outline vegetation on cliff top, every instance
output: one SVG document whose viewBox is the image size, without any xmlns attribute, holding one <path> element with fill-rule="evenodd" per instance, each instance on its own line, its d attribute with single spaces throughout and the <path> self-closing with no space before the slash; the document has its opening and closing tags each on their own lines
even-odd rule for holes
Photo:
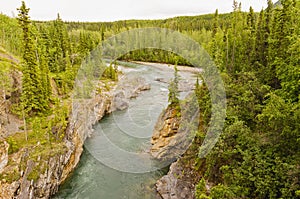
<svg viewBox="0 0 300 199">
<path fill-rule="evenodd" d="M 270 0 L 267 8 L 256 15 L 251 8 L 249 13 L 242 13 L 236 1 L 235 3 L 231 21 L 231 26 L 227 29 L 218 28 L 213 37 L 209 50 L 223 73 L 223 78 L 225 82 L 227 98 L 227 116 L 224 130 L 217 144 L 207 157 L 197 160 L 196 168 L 198 168 L 202 178 L 196 188 L 196 198 L 300 198 L 300 147 L 300 128 L 299 124 L 300 108 L 299 100 L 300 82 L 299 41 L 300 22 L 298 17 L 300 10 L 300 2 L 293 0 L 282 1 L 282 7 L 274 7 Z M 206 105 L 208 93 L 200 98 L 200 108 L 205 112 L 211 109 Z M 202 119 L 201 132 L 205 135 L 205 129 L 209 124 L 209 117 Z M 216 14 L 215 21 L 219 18 Z"/>
<path fill-rule="evenodd" d="M 1 175 L 1 179 L 5 179 L 7 183 L 15 180 L 21 175 L 15 175 L 16 173 L 20 174 L 26 167 L 27 162 L 32 160 L 37 164 L 27 178 L 36 180 L 45 166 L 39 164 L 58 154 L 65 152 L 64 140 L 71 108 L 71 103 L 70 96 L 73 86 L 75 77 L 82 60 L 99 42 L 96 34 L 83 31 L 74 33 L 68 33 L 65 25 L 58 14 L 57 19 L 47 23 L 39 24 L 31 21 L 29 15 L 29 8 L 22 2 L 17 20 L 0 15 L 1 20 L 0 26 L 5 34 L 1 34 L 1 40 L 0 63 L 1 93 L 3 97 L 0 104 L 4 106 L 5 113 L 1 113 L 5 117 L 8 115 L 6 120 L 0 123 L 6 127 L 6 135 L 2 135 L 9 144 L 9 161 L 7 167 Z M 107 78 L 117 80 L 117 73 L 114 68 L 109 67 L 110 71 L 106 72 Z M 23 162 L 20 166 L 18 160 L 11 158 L 14 156 L 20 156 Z M 20 118 L 13 121 L 9 121 L 10 115 Z M 20 85 L 15 85 L 14 79 L 22 83 Z M 19 76 L 14 75 L 14 71 L 18 72 Z M 8 126 L 15 126 L 12 131 Z M 7 52 L 5 49 L 9 50 L 13 55 Z M 9 124 L 12 122 L 17 122 L 14 124 Z"/>
</svg>

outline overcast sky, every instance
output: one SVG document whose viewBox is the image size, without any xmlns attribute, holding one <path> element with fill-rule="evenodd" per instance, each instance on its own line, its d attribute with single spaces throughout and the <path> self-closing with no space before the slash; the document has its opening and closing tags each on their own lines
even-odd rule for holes
<svg viewBox="0 0 300 199">
<path fill-rule="evenodd" d="M 111 21 L 127 19 L 152 19 L 163 18 L 186 15 L 196 15 L 209 13 L 213 13 L 218 8 L 220 13 L 228 12 L 232 12 L 232 4 L 233 0 L 25 0 L 26 4 L 30 9 L 30 15 L 33 20 L 54 20 L 59 12 L 62 19 L 68 21 Z M 17 13 L 16 8 L 21 6 L 21 0 L 0 0 L 0 12 L 10 16 Z M 266 0 L 240 0 L 243 10 L 248 10 L 251 5 L 255 11 L 259 11 L 264 7 L 266 7 Z"/>
</svg>

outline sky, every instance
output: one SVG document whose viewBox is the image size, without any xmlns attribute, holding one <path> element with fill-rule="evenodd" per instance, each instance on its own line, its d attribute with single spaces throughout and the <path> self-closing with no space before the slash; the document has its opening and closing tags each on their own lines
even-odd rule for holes
<svg viewBox="0 0 300 199">
<path fill-rule="evenodd" d="M 232 8 L 233 0 L 25 0 L 26 5 L 31 9 L 29 14 L 33 20 L 54 20 L 59 12 L 62 19 L 66 21 L 102 21 L 112 21 L 128 19 L 159 19 L 177 16 L 192 15 L 197 15 L 210 13 L 214 13 L 217 8 L 220 13 L 232 12 Z M 21 0 L 0 0 L 0 12 L 9 16 L 17 15 L 17 9 L 21 4 Z M 255 11 L 260 11 L 262 8 L 266 8 L 266 4 L 267 0 L 239 0 L 242 4 L 242 10 L 248 10 L 251 5 Z"/>
</svg>

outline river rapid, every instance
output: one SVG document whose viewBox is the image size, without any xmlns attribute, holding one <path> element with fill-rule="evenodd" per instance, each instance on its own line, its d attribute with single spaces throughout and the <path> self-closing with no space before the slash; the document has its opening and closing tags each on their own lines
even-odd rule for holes
<svg viewBox="0 0 300 199">
<path fill-rule="evenodd" d="M 119 171 L 104 164 L 91 152 L 90 148 L 97 148 L 99 153 L 106 153 L 105 147 L 99 147 L 99 140 L 104 136 L 110 140 L 113 144 L 126 151 L 138 153 L 147 153 L 151 145 L 150 141 L 153 129 L 159 115 L 168 104 L 168 82 L 174 77 L 174 71 L 172 68 L 158 64 L 145 65 L 143 64 L 133 64 L 129 67 L 121 67 L 122 72 L 128 77 L 139 77 L 143 78 L 151 85 L 151 89 L 140 93 L 138 97 L 130 100 L 128 109 L 121 111 L 117 111 L 104 117 L 99 123 L 94 126 L 94 134 L 86 140 L 85 148 L 78 166 L 74 172 L 60 188 L 59 192 L 52 198 L 57 199 L 67 198 L 72 199 L 78 198 L 79 199 L 155 199 L 160 198 L 155 190 L 155 182 L 168 172 L 168 167 L 145 173 L 135 173 Z M 195 79 L 195 75 L 188 71 L 179 71 L 182 80 L 194 85 Z M 184 91 L 180 93 L 181 98 L 187 95 L 189 91 Z M 127 167 L 132 163 L 129 161 Z"/>
</svg>

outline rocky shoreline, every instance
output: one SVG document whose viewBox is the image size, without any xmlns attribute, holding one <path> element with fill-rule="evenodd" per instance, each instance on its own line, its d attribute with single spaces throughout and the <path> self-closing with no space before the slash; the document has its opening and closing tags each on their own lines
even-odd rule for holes
<svg viewBox="0 0 300 199">
<path fill-rule="evenodd" d="M 126 75 L 122 75 L 118 84 L 119 86 L 115 85 L 108 91 L 102 91 L 89 99 L 79 100 L 73 100 L 73 108 L 69 117 L 68 126 L 64 141 L 66 148 L 65 152 L 53 155 L 46 160 L 40 158 L 36 161 L 29 160 L 23 163 L 24 157 L 29 153 L 26 149 L 22 149 L 11 157 L 18 164 L 25 164 L 24 169 L 20 173 L 20 178 L 12 182 L 0 181 L 0 198 L 16 198 L 20 199 L 35 198 L 49 198 L 57 192 L 59 187 L 74 170 L 80 161 L 80 157 L 83 151 L 83 146 L 85 139 L 93 133 L 93 126 L 106 115 L 114 111 L 126 109 L 129 104 L 129 100 L 138 96 L 143 91 L 150 89 L 150 85 L 142 78 L 137 77 L 129 79 Z M 169 150 L 173 150 L 172 145 L 175 145 L 185 134 L 178 133 L 179 129 L 179 119 L 171 109 L 166 109 L 159 118 L 154 131 L 152 141 L 153 147 L 151 151 L 152 155 L 158 159 L 167 157 Z M 162 199 L 185 198 L 193 198 L 194 194 L 194 185 L 187 177 L 182 175 L 186 169 L 181 162 L 183 158 L 180 158 L 171 165 L 168 174 L 159 179 L 156 184 L 156 189 Z M 14 169 L 8 166 L 8 144 L 4 141 L 0 148 L 0 175 L 2 171 Z M 40 166 L 45 167 L 39 175 L 37 180 L 29 180 L 28 177 L 34 167 Z M 108 86 L 100 84 L 100 90 L 106 90 L 101 88 Z M 155 67 L 167 67 L 162 64 Z M 155 65 L 148 63 L 150 67 Z M 192 85 L 188 88 L 192 89 Z"/>
<path fill-rule="evenodd" d="M 191 132 L 195 132 L 199 125 L 198 118 L 199 113 L 198 109 L 194 109 L 193 104 L 194 100 L 193 95 L 188 95 L 185 102 L 181 102 L 181 110 L 179 116 L 177 109 L 169 105 L 168 108 L 161 113 L 155 126 L 151 141 L 152 145 L 150 152 L 153 157 L 159 160 L 176 161 L 171 164 L 169 171 L 167 174 L 157 181 L 155 187 L 162 199 L 193 199 L 195 196 L 195 186 L 200 176 L 196 177 L 198 172 L 194 169 L 196 152 L 191 150 L 193 147 L 192 142 L 194 141 L 188 138 L 193 137 Z"/>
<path fill-rule="evenodd" d="M 28 153 L 27 149 L 22 149 L 13 155 L 14 162 L 25 165 L 24 169 L 20 172 L 20 178 L 15 180 L 12 182 L 0 181 L 0 198 L 16 198 L 20 199 L 35 198 L 49 198 L 57 192 L 59 187 L 76 167 L 79 162 L 83 149 L 84 140 L 93 133 L 93 126 L 106 115 L 116 110 L 122 110 L 128 108 L 128 101 L 132 98 L 137 97 L 140 92 L 150 89 L 150 84 L 149 86 L 143 78 L 135 78 L 129 79 L 124 75 L 119 82 L 120 87 L 115 86 L 109 91 L 94 95 L 91 99 L 77 100 L 73 100 L 73 108 L 69 118 L 68 125 L 64 141 L 66 149 L 64 153 L 54 155 L 46 160 L 39 158 L 35 161 L 29 160 L 26 162 L 21 162 Z M 0 169 L 3 171 L 11 169 L 7 163 L 8 161 L 8 145 L 4 141 L 4 145 L 0 147 Z M 43 166 L 43 172 L 39 173 L 37 180 L 29 180 L 28 177 L 35 166 Z"/>
<path fill-rule="evenodd" d="M 155 185 L 156 190 L 162 199 L 191 199 L 195 198 L 195 186 L 200 178 L 198 173 L 195 168 L 195 161 L 197 152 L 193 151 L 193 144 L 194 140 L 189 140 L 188 137 L 193 137 L 192 132 L 197 130 L 199 126 L 199 112 L 196 98 L 194 94 L 190 93 L 180 104 L 180 114 L 178 114 L 174 107 L 170 106 L 161 113 L 155 126 L 151 141 L 152 145 L 150 152 L 154 158 L 162 160 L 166 159 L 175 161 L 170 165 L 168 173 L 157 181 Z M 194 90 L 194 84 L 180 81 L 179 84 L 179 91 L 190 91 Z M 177 66 L 178 70 L 194 73 L 201 73 L 202 69 L 183 66 Z M 163 69 L 167 67 L 175 68 L 173 67 L 166 64 L 142 63 Z M 156 81 L 164 81 L 163 79 L 159 79 Z"/>
</svg>

